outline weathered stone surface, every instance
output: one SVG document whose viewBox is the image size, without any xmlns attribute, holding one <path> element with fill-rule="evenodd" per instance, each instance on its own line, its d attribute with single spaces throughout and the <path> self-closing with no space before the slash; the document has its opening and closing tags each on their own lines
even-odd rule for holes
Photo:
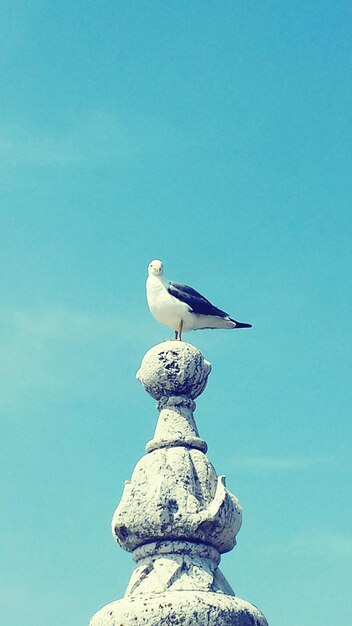
<svg viewBox="0 0 352 626">
<path fill-rule="evenodd" d="M 241 599 L 228 595 L 207 592 L 191 591 L 170 591 L 149 595 L 130 596 L 106 606 L 92 617 L 90 626 L 131 626 L 135 624 L 149 626 L 268 626 L 265 618 L 257 608 Z"/>
<path fill-rule="evenodd" d="M 146 446 L 147 453 L 159 448 L 174 446 L 186 446 L 196 448 L 204 452 L 207 452 L 207 445 L 205 441 L 200 438 L 196 424 L 193 415 L 196 405 L 192 399 L 182 396 L 177 396 L 173 395 L 168 397 L 162 397 L 158 403 L 158 409 L 160 412 L 153 440 L 149 441 Z"/>
<path fill-rule="evenodd" d="M 224 477 L 217 477 L 215 470 L 203 452 L 184 446 L 178 446 L 158 449 L 143 457 L 137 464 L 130 481 L 126 481 L 124 490 L 120 503 L 115 512 L 112 524 L 114 533 L 121 547 L 130 551 L 144 543 L 149 543 L 151 539 L 168 540 L 186 538 L 190 541 L 203 542 L 213 545 L 221 553 L 231 550 L 235 544 L 235 538 L 242 521 L 240 502 L 225 487 Z"/>
<path fill-rule="evenodd" d="M 130 481 L 126 481 L 122 497 L 113 517 L 112 528 L 114 536 L 122 548 L 131 552 L 136 564 L 123 599 L 106 606 L 91 619 L 91 626 L 128 626 L 139 624 L 150 626 L 216 626 L 268 626 L 265 618 L 254 606 L 237 598 L 219 568 L 221 554 L 233 548 L 242 522 L 241 507 L 237 498 L 227 490 L 224 476 L 218 476 L 206 455 L 207 445 L 200 437 L 193 415 L 195 408 L 194 399 L 204 390 L 211 367 L 196 347 L 184 342 L 168 341 L 149 349 L 136 376 L 151 396 L 158 400 L 159 416 L 153 439 L 146 446 L 147 454 L 138 461 Z"/>
<path fill-rule="evenodd" d="M 138 562 L 138 566 L 133 573 L 125 595 L 132 595 L 154 591 L 162 592 L 168 590 L 194 590 L 220 592 L 235 595 L 232 589 L 218 568 L 220 560 L 220 555 L 215 549 L 208 545 L 182 541 L 173 541 L 169 542 L 156 542 L 144 545 L 134 551 L 133 556 L 134 560 Z"/>
<path fill-rule="evenodd" d="M 137 374 L 137 378 L 143 385 L 148 393 L 157 399 L 174 395 L 181 395 L 193 399 L 200 395 L 204 389 L 211 369 L 211 364 L 205 360 L 201 352 L 192 345 L 184 342 L 170 340 L 157 345 L 148 351 L 142 361 L 141 367 Z"/>
</svg>

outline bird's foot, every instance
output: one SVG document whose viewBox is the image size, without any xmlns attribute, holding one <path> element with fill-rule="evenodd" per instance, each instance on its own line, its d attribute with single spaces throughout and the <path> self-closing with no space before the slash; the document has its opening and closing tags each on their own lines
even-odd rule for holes
<svg viewBox="0 0 352 626">
<path fill-rule="evenodd" d="M 177 339 L 178 337 L 179 341 L 182 341 L 182 336 L 183 324 L 183 320 L 181 320 L 178 331 L 175 331 L 176 337 Z"/>
</svg>

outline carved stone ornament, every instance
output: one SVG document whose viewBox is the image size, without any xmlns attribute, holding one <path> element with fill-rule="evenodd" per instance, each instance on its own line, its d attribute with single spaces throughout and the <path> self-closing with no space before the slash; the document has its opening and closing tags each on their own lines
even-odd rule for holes
<svg viewBox="0 0 352 626">
<path fill-rule="evenodd" d="M 153 439 L 146 446 L 147 454 L 140 459 L 134 470 L 130 481 L 126 481 L 122 497 L 113 517 L 112 524 L 113 534 L 121 547 L 131 552 L 137 565 L 132 575 L 123 599 L 110 603 L 93 616 L 89 626 L 127 626 L 138 624 L 149 626 L 201 626 L 267 626 L 266 618 L 254 606 L 236 597 L 231 587 L 219 569 L 220 555 L 233 549 L 242 522 L 241 507 L 237 498 L 227 490 L 224 476 L 218 476 L 206 455 L 207 445 L 200 437 L 193 415 L 195 404 L 194 400 L 205 388 L 211 367 L 199 350 L 190 344 L 178 341 L 167 341 L 150 349 L 143 359 L 137 378 L 152 397 L 158 400 L 159 417 Z"/>
</svg>

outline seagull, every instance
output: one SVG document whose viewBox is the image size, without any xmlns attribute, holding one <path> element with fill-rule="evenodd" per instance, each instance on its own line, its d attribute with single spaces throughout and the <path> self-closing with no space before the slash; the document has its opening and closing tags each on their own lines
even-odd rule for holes
<svg viewBox="0 0 352 626">
<path fill-rule="evenodd" d="M 178 283 L 166 281 L 163 276 L 163 263 L 159 260 L 154 260 L 149 263 L 146 285 L 147 300 L 150 311 L 157 321 L 175 331 L 175 339 L 182 340 L 182 332 L 201 329 L 221 329 L 250 328 L 251 324 L 238 322 L 230 317 L 227 313 L 216 307 L 207 299 L 191 287 Z"/>
</svg>

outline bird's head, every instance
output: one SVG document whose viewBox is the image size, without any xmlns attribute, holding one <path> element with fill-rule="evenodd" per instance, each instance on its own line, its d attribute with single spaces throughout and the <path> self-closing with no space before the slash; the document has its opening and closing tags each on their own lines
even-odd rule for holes
<svg viewBox="0 0 352 626">
<path fill-rule="evenodd" d="M 159 260 L 154 260 L 149 263 L 148 268 L 148 275 L 162 276 L 163 272 L 163 263 Z"/>
</svg>

